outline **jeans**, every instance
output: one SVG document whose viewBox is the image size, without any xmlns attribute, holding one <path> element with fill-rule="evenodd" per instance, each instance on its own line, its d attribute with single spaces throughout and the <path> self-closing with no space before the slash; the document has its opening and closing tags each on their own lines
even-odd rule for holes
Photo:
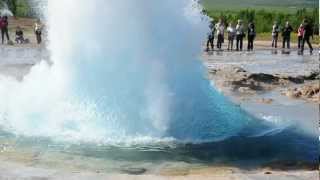
<svg viewBox="0 0 320 180">
<path fill-rule="evenodd" d="M 237 52 L 238 50 L 242 51 L 243 47 L 243 37 L 244 39 L 243 35 L 237 35 L 236 38 L 237 44 L 236 42 L 236 46 Z"/>
<path fill-rule="evenodd" d="M 278 36 L 279 35 L 274 35 L 276 36 L 272 36 L 272 47 L 273 47 L 277 48 Z"/>
<path fill-rule="evenodd" d="M 298 48 L 300 49 L 302 46 L 303 37 L 302 36 L 298 36 Z"/>
<path fill-rule="evenodd" d="M 285 48 L 286 43 L 287 44 L 287 48 L 290 49 L 290 36 L 284 36 L 283 39 L 283 46 L 281 47 Z"/>
<path fill-rule="evenodd" d="M 253 35 L 248 35 L 248 50 L 253 50 L 253 46 L 255 46 L 253 44 L 255 36 Z"/>
<path fill-rule="evenodd" d="M 214 48 L 214 38 L 208 38 L 207 44 L 207 48 L 209 51 L 209 46 L 211 46 L 212 51 Z"/>
<path fill-rule="evenodd" d="M 223 41 L 224 41 L 224 39 L 223 35 L 219 34 L 218 37 L 217 44 L 217 48 L 220 49 L 221 49 Z"/>
</svg>

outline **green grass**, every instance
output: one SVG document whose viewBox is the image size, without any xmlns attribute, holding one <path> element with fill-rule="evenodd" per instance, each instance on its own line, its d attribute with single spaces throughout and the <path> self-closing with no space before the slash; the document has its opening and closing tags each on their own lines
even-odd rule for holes
<svg viewBox="0 0 320 180">
<path fill-rule="evenodd" d="M 256 40 L 261 41 L 271 41 L 272 37 L 271 39 L 271 33 L 258 33 L 256 39 Z M 291 42 L 297 43 L 298 42 L 298 38 L 296 33 L 293 33 L 291 36 Z M 320 36 L 316 35 L 315 34 L 314 39 L 311 40 L 313 44 L 319 44 L 319 37 Z M 281 38 L 283 37 L 279 36 L 279 40 L 283 39 Z"/>
<path fill-rule="evenodd" d="M 205 9 L 209 11 L 214 11 L 219 12 L 229 10 L 231 11 L 235 11 L 243 9 L 252 9 L 259 10 L 264 9 L 270 11 L 280 11 L 284 13 L 292 13 L 296 11 L 298 9 L 304 8 L 311 9 L 315 7 L 318 7 L 318 0 L 201 0 L 201 2 Z"/>
</svg>

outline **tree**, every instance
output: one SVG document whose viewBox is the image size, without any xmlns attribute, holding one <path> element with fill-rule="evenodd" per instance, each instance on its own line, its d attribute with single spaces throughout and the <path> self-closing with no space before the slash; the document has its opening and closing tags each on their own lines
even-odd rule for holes
<svg viewBox="0 0 320 180">
<path fill-rule="evenodd" d="M 10 11 L 12 12 L 15 17 L 17 14 L 17 0 L 6 0 L 6 2 Z"/>
</svg>

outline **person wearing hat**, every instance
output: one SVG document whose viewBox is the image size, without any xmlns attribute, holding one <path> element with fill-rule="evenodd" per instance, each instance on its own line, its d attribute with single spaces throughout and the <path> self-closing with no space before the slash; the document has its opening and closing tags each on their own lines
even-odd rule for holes
<svg viewBox="0 0 320 180">
<path fill-rule="evenodd" d="M 242 20 L 238 20 L 238 22 L 236 28 L 236 50 L 239 51 L 239 50 L 242 51 L 243 47 L 243 39 L 245 36 L 244 26 L 243 25 Z"/>
</svg>

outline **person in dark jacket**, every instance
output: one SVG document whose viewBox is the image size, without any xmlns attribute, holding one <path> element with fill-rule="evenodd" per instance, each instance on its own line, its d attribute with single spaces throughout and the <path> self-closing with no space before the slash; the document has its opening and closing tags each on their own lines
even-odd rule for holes
<svg viewBox="0 0 320 180">
<path fill-rule="evenodd" d="M 8 30 L 8 18 L 9 17 L 5 16 L 1 18 L 0 21 L 1 32 L 2 44 L 4 44 L 4 39 L 6 35 L 7 41 L 8 43 L 10 40 Z"/>
<path fill-rule="evenodd" d="M 291 33 L 293 30 L 293 29 L 289 22 L 287 20 L 285 27 L 284 27 L 282 32 L 283 42 L 283 47 L 284 49 L 286 44 L 287 44 L 287 48 L 290 49 L 290 45 Z"/>
<path fill-rule="evenodd" d="M 249 51 L 251 50 L 252 52 L 254 45 L 254 40 L 256 36 L 255 26 L 253 22 L 250 22 L 248 26 L 248 46 L 247 50 Z"/>
<path fill-rule="evenodd" d="M 23 31 L 19 25 L 16 30 L 16 39 L 15 39 L 17 44 L 23 44 L 25 42 L 24 35 Z"/>
<path fill-rule="evenodd" d="M 312 25 L 307 21 L 309 20 L 304 20 L 304 31 L 302 43 L 301 50 L 302 54 L 304 51 L 305 42 L 307 42 L 308 46 L 309 46 L 310 52 L 311 53 L 313 52 L 313 48 L 311 43 L 310 42 L 310 37 L 314 38 L 313 37 L 313 30 Z"/>
</svg>

